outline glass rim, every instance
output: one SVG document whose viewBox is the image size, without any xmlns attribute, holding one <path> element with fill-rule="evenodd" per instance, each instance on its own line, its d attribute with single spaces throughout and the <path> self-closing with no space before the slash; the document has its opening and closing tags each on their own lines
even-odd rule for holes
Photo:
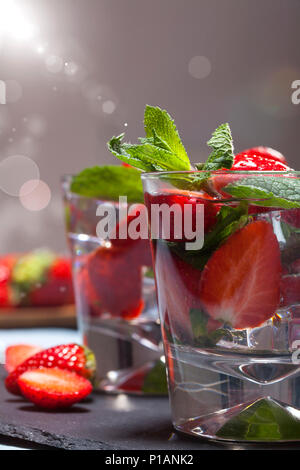
<svg viewBox="0 0 300 470">
<path fill-rule="evenodd" d="M 287 176 L 291 175 L 296 176 L 300 176 L 300 171 L 295 170 L 277 171 L 268 171 L 246 170 L 227 170 L 195 170 L 163 171 L 147 172 L 141 173 L 141 179 L 158 179 L 162 176 L 175 175 L 192 175 L 209 173 L 210 176 L 217 175 L 242 175 L 265 176 L 265 175 L 272 176 Z"/>
</svg>

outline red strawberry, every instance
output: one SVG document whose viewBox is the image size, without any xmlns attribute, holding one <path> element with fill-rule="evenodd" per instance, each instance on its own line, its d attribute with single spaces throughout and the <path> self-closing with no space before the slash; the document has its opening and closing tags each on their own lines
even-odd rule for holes
<svg viewBox="0 0 300 470">
<path fill-rule="evenodd" d="M 198 292 L 198 288 L 201 275 L 201 271 L 188 264 L 176 255 L 170 252 L 168 248 L 163 244 L 157 243 L 154 253 L 155 257 L 155 267 L 159 306 L 161 314 L 164 318 L 164 325 L 168 328 L 178 337 L 183 339 L 192 337 L 192 332 L 189 314 L 192 308 L 200 308 Z"/>
<path fill-rule="evenodd" d="M 139 266 L 151 266 L 152 262 L 150 244 L 148 238 L 148 229 L 147 210 L 144 204 L 134 204 L 129 208 L 127 217 L 120 221 L 111 237 L 110 241 L 114 247 L 123 247 L 129 249 L 134 245 L 134 250 L 138 267 Z M 131 229 L 135 229 L 139 232 L 141 229 L 139 225 L 145 226 L 147 238 L 143 238 L 133 239 L 131 236 Z M 137 221 L 138 226 L 133 225 L 134 221 Z"/>
<path fill-rule="evenodd" d="M 144 304 L 142 298 L 142 270 L 144 266 L 151 266 L 152 264 L 150 245 L 148 239 L 134 239 L 129 236 L 131 225 L 134 222 L 147 224 L 146 213 L 146 207 L 142 204 L 136 204 L 129 209 L 128 216 L 118 224 L 110 240 L 111 246 L 106 247 L 104 246 L 100 247 L 94 252 L 89 255 L 86 261 L 86 271 L 82 279 L 87 288 L 87 294 L 86 303 L 91 306 L 91 311 L 97 315 L 109 315 L 130 320 L 139 316 L 143 310 Z M 140 231 L 139 226 L 136 231 Z M 118 238 L 121 236 L 125 238 Z"/>
<path fill-rule="evenodd" d="M 0 308 L 2 307 L 7 308 L 15 306 L 16 302 L 13 301 L 13 293 L 10 284 L 12 272 L 13 267 L 16 261 L 16 255 L 8 255 L 0 257 Z"/>
<path fill-rule="evenodd" d="M 49 268 L 46 282 L 40 286 L 36 287 L 30 292 L 29 297 L 30 304 L 34 306 L 51 306 L 66 305 L 74 303 L 74 297 L 72 280 L 71 261 L 66 258 L 59 258 L 58 256 Z"/>
<path fill-rule="evenodd" d="M 281 306 L 285 307 L 289 307 L 293 305 L 300 305 L 300 275 L 287 275 L 283 277 L 281 283 Z"/>
<path fill-rule="evenodd" d="M 14 394 L 19 394 L 19 389 L 17 381 L 18 377 L 26 371 L 44 367 L 50 368 L 57 367 L 75 372 L 80 375 L 92 380 L 95 372 L 95 358 L 93 353 L 86 347 L 75 344 L 66 344 L 50 348 L 39 352 L 26 360 L 10 373 L 6 379 L 5 384 L 8 391 Z"/>
<path fill-rule="evenodd" d="M 142 285 L 142 269 L 139 258 L 139 248 L 138 244 L 132 244 L 131 247 L 101 247 L 90 255 L 87 265 L 88 276 L 98 300 L 98 306 L 102 314 L 107 314 L 113 316 L 127 318 L 133 318 L 141 313 Z"/>
<path fill-rule="evenodd" d="M 275 171 L 287 171 L 291 169 L 282 162 L 273 160 L 259 155 L 247 155 L 242 153 L 235 156 L 233 165 L 231 171 Z M 219 172 L 221 173 L 214 175 L 213 179 L 213 183 L 216 190 L 225 198 L 231 198 L 232 196 L 222 190 L 226 187 L 226 186 L 240 179 L 244 178 L 244 175 L 237 175 Z"/>
<path fill-rule="evenodd" d="M 67 280 L 71 282 L 72 282 L 72 272 L 71 263 L 70 259 L 62 257 L 58 257 L 54 262 L 50 268 L 49 270 L 49 274 L 48 275 L 50 279 L 54 280 Z"/>
<path fill-rule="evenodd" d="M 221 207 L 217 202 L 218 200 L 205 193 L 194 192 L 186 190 L 170 189 L 163 193 L 156 195 L 145 194 L 145 200 L 149 209 L 150 217 L 151 215 L 151 205 L 154 204 L 161 205 L 165 204 L 170 207 L 176 203 L 181 209 L 181 218 L 182 236 L 181 238 L 175 237 L 174 229 L 175 223 L 175 218 L 173 212 L 170 213 L 170 237 L 166 238 L 169 241 L 187 241 L 187 239 L 184 235 L 185 227 L 184 210 L 186 205 L 192 206 L 192 216 L 191 218 L 192 224 L 191 228 L 194 233 L 196 229 L 196 207 L 202 205 L 204 206 L 204 228 L 205 232 L 209 231 L 215 224 L 217 220 L 217 215 Z M 160 232 L 160 238 L 163 238 Z"/>
<path fill-rule="evenodd" d="M 243 153 L 235 156 L 233 165 L 231 170 L 244 171 L 286 171 L 290 169 L 287 165 L 279 161 L 274 160 L 258 155 L 248 155 Z"/>
<path fill-rule="evenodd" d="M 200 299 L 206 311 L 211 318 L 230 323 L 234 328 L 241 329 L 258 326 L 273 316 L 280 302 L 280 290 L 281 268 L 279 244 L 273 232 L 272 226 L 266 221 L 255 221 L 234 234 L 215 252 L 209 260 L 203 272 L 200 285 Z"/>
<path fill-rule="evenodd" d="M 262 146 L 257 146 L 259 147 L 254 147 L 243 151 L 237 155 L 250 155 L 250 156 L 254 155 L 258 155 L 262 157 L 281 162 L 286 164 L 287 162 L 286 158 L 278 151 L 275 150 L 271 148 Z"/>
<path fill-rule="evenodd" d="M 5 353 L 5 368 L 10 374 L 13 370 L 27 359 L 35 354 L 41 350 L 41 348 L 37 346 L 26 344 L 18 344 L 7 347 Z"/>
<path fill-rule="evenodd" d="M 21 391 L 22 395 L 39 407 L 47 409 L 53 409 L 69 407 L 87 397 L 92 391 L 92 384 L 86 379 L 73 372 L 56 368 L 49 369 L 47 368 L 41 368 L 39 369 L 31 370 L 23 373 L 18 379 L 18 386 Z"/>
<path fill-rule="evenodd" d="M 7 282 L 3 282 L 1 283 L 0 284 L 0 308 L 8 308 L 12 306 L 11 301 L 11 296 L 9 284 Z M 1 315 L 1 310 L 0 313 Z"/>
</svg>

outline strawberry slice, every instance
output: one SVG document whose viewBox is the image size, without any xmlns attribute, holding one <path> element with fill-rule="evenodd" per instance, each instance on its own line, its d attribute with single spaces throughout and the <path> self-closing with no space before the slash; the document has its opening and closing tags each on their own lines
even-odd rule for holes
<svg viewBox="0 0 300 470">
<path fill-rule="evenodd" d="M 259 146 L 248 149 L 247 149 L 239 153 L 238 155 L 246 155 L 253 156 L 251 155 L 259 156 L 273 160 L 274 160 L 287 164 L 287 160 L 286 159 L 280 152 L 269 147 L 262 146 Z"/>
<path fill-rule="evenodd" d="M 65 344 L 43 350 L 28 358 L 14 369 L 7 377 L 5 381 L 6 388 L 10 393 L 18 395 L 20 392 L 18 385 L 18 379 L 24 372 L 42 367 L 52 368 L 56 367 L 74 372 L 88 379 L 93 380 L 96 368 L 95 357 L 91 350 L 83 346 L 73 343 L 69 344 Z"/>
<path fill-rule="evenodd" d="M 66 408 L 80 401 L 89 395 L 92 391 L 92 385 L 87 379 L 75 373 L 57 368 L 47 369 L 49 368 L 41 368 L 24 372 L 18 379 L 18 385 L 23 396 L 39 407 L 49 409 Z"/>
<path fill-rule="evenodd" d="M 41 348 L 37 346 L 26 344 L 15 344 L 17 345 L 12 345 L 6 348 L 5 355 L 5 368 L 9 373 L 16 369 L 17 366 L 24 362 L 24 361 L 38 352 L 41 351 Z"/>
<path fill-rule="evenodd" d="M 175 254 L 169 251 L 165 244 L 158 242 L 154 251 L 157 288 L 159 306 L 161 314 L 164 318 L 164 326 L 182 340 L 193 337 L 189 314 L 191 309 L 201 307 L 198 294 L 198 288 L 201 275 L 201 271 L 188 264 Z"/>
<path fill-rule="evenodd" d="M 266 221 L 255 221 L 234 234 L 215 252 L 209 260 L 203 272 L 200 284 L 200 300 L 207 313 L 211 318 L 229 323 L 236 329 L 242 329 L 258 326 L 273 316 L 279 304 L 280 296 L 281 265 L 279 244 L 273 232 L 272 226 Z"/>
</svg>

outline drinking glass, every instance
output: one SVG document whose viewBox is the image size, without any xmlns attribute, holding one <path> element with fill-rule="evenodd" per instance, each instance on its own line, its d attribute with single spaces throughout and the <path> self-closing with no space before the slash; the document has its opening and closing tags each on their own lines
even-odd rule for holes
<svg viewBox="0 0 300 470">
<path fill-rule="evenodd" d="M 81 196 L 70 191 L 72 176 L 66 176 L 62 180 L 67 238 L 72 257 L 73 269 L 73 278 L 75 293 L 78 323 L 85 344 L 95 353 L 97 364 L 98 388 L 107 392 L 148 393 L 162 393 L 166 390 L 164 357 L 158 316 L 150 246 L 148 239 L 119 239 L 107 237 L 97 236 L 97 225 L 101 219 L 100 213 L 104 214 L 106 208 L 115 209 L 117 227 L 128 220 L 121 217 L 125 210 L 129 215 L 132 206 L 125 203 L 107 201 Z"/>
<path fill-rule="evenodd" d="M 195 172 L 167 172 L 142 174 L 144 193 L 150 221 L 153 257 L 159 308 L 168 375 L 169 393 L 174 427 L 179 431 L 190 435 L 228 441 L 300 441 L 300 370 L 297 349 L 300 344 L 300 223 L 299 194 L 289 192 L 287 209 L 277 209 L 270 188 L 297 180 L 300 174 L 220 171 L 210 173 L 199 171 Z M 199 245 L 185 235 L 187 220 Z M 240 185 L 245 190 L 238 196 L 225 191 Z M 253 193 L 253 187 L 262 188 L 267 185 L 270 190 Z M 162 217 L 169 220 L 170 227 L 162 227 Z M 196 227 L 197 210 L 201 224 Z M 184 218 L 185 208 L 192 218 Z M 154 213 L 153 207 L 164 209 Z M 183 210 L 182 215 L 175 212 L 178 208 Z M 276 200 L 282 207 L 283 201 Z"/>
</svg>

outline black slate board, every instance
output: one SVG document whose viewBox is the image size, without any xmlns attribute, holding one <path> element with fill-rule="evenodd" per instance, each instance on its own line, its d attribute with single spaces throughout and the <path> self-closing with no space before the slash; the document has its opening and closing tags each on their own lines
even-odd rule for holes
<svg viewBox="0 0 300 470">
<path fill-rule="evenodd" d="M 0 441 L 1 444 L 1 435 L 12 438 L 12 445 L 16 439 L 61 449 L 80 450 L 201 450 L 208 450 L 225 449 L 222 445 L 205 440 L 188 438 L 174 433 L 171 422 L 168 399 L 163 397 L 137 397 L 122 395 L 107 395 L 95 393 L 87 400 L 73 407 L 69 411 L 49 412 L 37 410 L 34 406 L 22 399 L 9 394 L 5 389 L 3 381 L 4 375 L 3 368 L 0 368 Z M 224 447 L 226 448 L 249 448 L 242 445 Z M 255 449 L 264 447 L 255 446 Z"/>
</svg>

